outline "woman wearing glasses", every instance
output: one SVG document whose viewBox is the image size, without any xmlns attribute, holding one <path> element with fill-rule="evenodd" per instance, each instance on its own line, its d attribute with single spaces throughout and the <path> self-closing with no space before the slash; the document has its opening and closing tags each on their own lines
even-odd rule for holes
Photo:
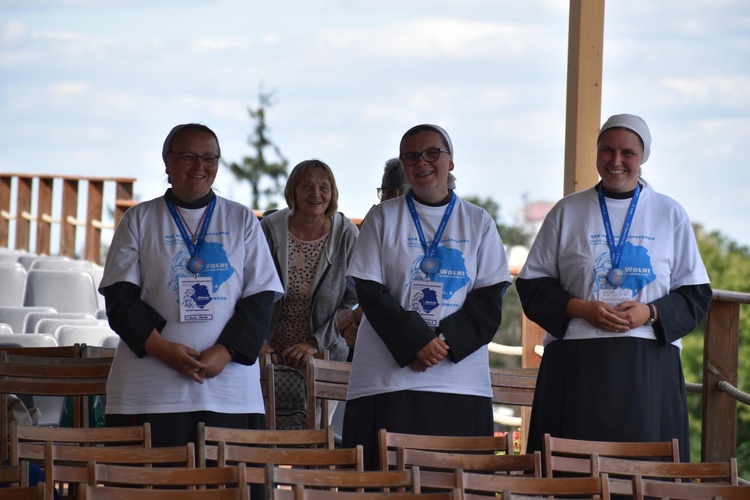
<svg viewBox="0 0 750 500">
<path fill-rule="evenodd" d="M 220 149 L 215 132 L 201 124 L 185 124 L 174 127 L 165 140 L 162 154 L 170 187 L 162 197 L 136 205 L 126 212 L 115 232 L 106 261 L 100 291 L 105 297 L 109 323 L 121 338 L 107 383 L 106 425 L 127 426 L 151 422 L 153 446 L 176 446 L 196 441 L 197 424 L 237 428 L 266 428 L 257 357 L 268 327 L 272 304 L 283 292 L 257 217 L 247 207 L 220 197 L 213 192 L 212 185 L 217 174 Z"/>
<path fill-rule="evenodd" d="M 452 142 L 444 129 L 435 125 L 417 125 L 405 133 L 400 144 L 400 159 L 411 190 L 405 196 L 382 202 L 369 212 L 363 225 L 347 275 L 357 294 L 364 316 L 359 328 L 348 391 L 343 433 L 343 446 L 364 445 L 366 468 L 378 469 L 377 434 L 382 427 L 390 431 L 431 435 L 492 435 L 494 431 L 487 346 L 494 336 L 502 319 L 502 298 L 511 281 L 507 261 L 495 223 L 486 211 L 459 198 L 449 187 L 449 176 L 454 167 Z"/>
</svg>

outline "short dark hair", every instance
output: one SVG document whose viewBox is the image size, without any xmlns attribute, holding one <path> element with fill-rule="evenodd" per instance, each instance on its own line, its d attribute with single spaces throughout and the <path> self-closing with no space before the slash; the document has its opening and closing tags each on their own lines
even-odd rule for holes
<svg viewBox="0 0 750 500">
<path fill-rule="evenodd" d="M 318 168 L 322 169 L 331 185 L 331 199 L 329 205 L 326 210 L 325 216 L 331 218 L 337 211 L 339 194 L 334 176 L 332 171 L 328 165 L 322 161 L 315 159 L 302 161 L 295 166 L 289 176 L 284 191 L 285 200 L 293 215 L 296 210 L 296 205 L 295 194 L 296 188 L 300 183 L 305 174 L 312 168 Z"/>
</svg>

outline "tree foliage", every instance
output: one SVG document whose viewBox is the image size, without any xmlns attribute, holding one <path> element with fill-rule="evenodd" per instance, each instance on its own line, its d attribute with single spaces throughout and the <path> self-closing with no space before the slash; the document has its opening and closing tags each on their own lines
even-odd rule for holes
<svg viewBox="0 0 750 500">
<path fill-rule="evenodd" d="M 266 111 L 271 105 L 272 94 L 265 93 L 261 90 L 258 97 L 260 103 L 256 109 L 248 107 L 248 112 L 255 125 L 254 132 L 249 136 L 248 142 L 255 152 L 255 156 L 245 156 L 240 163 L 234 163 L 227 164 L 230 170 L 238 180 L 250 182 L 251 192 L 250 207 L 256 209 L 270 209 L 278 207 L 277 198 L 283 191 L 282 183 L 287 177 L 288 160 L 283 157 L 280 150 L 268 137 L 268 128 L 266 122 Z M 266 148 L 271 148 L 278 160 L 273 162 L 267 160 L 265 153 Z M 263 199 L 266 203 L 262 207 Z"/>
<path fill-rule="evenodd" d="M 698 246 L 714 290 L 727 290 L 750 293 L 750 251 L 747 247 L 741 246 L 717 232 L 705 235 L 698 231 Z M 686 382 L 702 383 L 703 366 L 704 324 L 683 339 L 682 359 Z M 739 323 L 738 389 L 750 394 L 750 305 L 741 305 Z M 750 477 L 750 407 L 738 403 L 737 422 L 737 458 L 740 475 L 746 478 Z M 691 461 L 700 461 L 701 425 L 701 397 L 697 394 L 688 394 L 690 416 L 691 444 Z"/>
</svg>

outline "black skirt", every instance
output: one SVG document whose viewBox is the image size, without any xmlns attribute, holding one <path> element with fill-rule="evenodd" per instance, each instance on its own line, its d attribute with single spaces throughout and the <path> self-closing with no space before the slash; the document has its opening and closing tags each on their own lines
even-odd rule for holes
<svg viewBox="0 0 750 500">
<path fill-rule="evenodd" d="M 543 433 L 564 438 L 621 442 L 634 441 L 651 442 L 679 440 L 681 461 L 689 461 L 690 455 L 686 391 L 679 351 L 674 345 L 663 345 L 657 341 L 630 337 L 555 341 L 546 346 L 539 371 L 535 393 L 526 452 L 543 451 Z"/>
<path fill-rule="evenodd" d="M 417 391 L 398 391 L 359 398 L 347 401 L 344 416 L 342 438 L 342 447 L 353 447 L 361 443 L 363 447 L 366 470 L 379 470 L 378 439 L 379 429 L 386 429 L 391 432 L 409 433 L 425 435 L 480 436 L 493 436 L 494 428 L 491 398 L 465 395 Z"/>
</svg>

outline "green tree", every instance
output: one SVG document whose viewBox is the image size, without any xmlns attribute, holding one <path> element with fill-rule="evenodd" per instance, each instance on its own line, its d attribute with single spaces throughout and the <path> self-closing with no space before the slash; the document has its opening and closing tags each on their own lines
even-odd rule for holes
<svg viewBox="0 0 750 500">
<path fill-rule="evenodd" d="M 697 230 L 697 237 L 699 249 L 710 278 L 712 289 L 750 293 L 750 251 L 747 247 L 741 246 L 715 231 L 706 235 Z M 682 359 L 686 382 L 702 383 L 703 368 L 704 324 L 683 339 L 683 348 Z M 740 343 L 739 348 L 738 389 L 750 394 L 750 305 L 741 305 L 740 310 L 739 329 Z M 746 478 L 750 477 L 750 407 L 738 403 L 737 422 L 737 458 L 740 475 Z M 690 416 L 691 444 L 691 461 L 700 461 L 701 427 L 702 423 L 701 412 L 702 401 L 699 394 L 688 394 L 688 401 Z"/>
<path fill-rule="evenodd" d="M 281 153 L 280 149 L 268 138 L 268 128 L 266 122 L 266 111 L 271 105 L 272 94 L 264 93 L 261 88 L 258 96 L 259 104 L 256 109 L 248 107 L 248 112 L 255 125 L 254 132 L 248 137 L 248 142 L 255 152 L 255 156 L 245 156 L 240 163 L 231 163 L 227 166 L 239 181 L 249 181 L 251 187 L 251 194 L 250 207 L 256 209 L 270 209 L 278 207 L 277 198 L 283 191 L 282 181 L 286 180 L 288 161 Z M 271 148 L 278 160 L 274 162 L 268 161 L 265 154 L 266 148 Z M 265 199 L 265 206 L 261 206 L 261 198 Z"/>
</svg>

